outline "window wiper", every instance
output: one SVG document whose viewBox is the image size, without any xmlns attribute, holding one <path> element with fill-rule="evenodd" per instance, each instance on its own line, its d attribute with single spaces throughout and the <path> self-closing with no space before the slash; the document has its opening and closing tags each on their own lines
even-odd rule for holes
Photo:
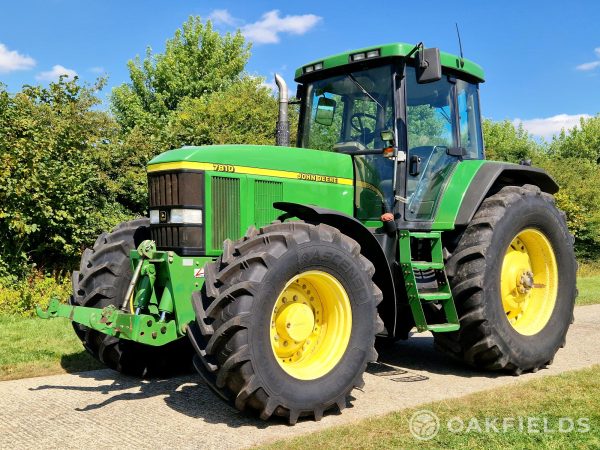
<svg viewBox="0 0 600 450">
<path fill-rule="evenodd" d="M 346 74 L 356 85 L 361 91 L 371 99 L 380 107 L 384 110 L 385 108 L 365 89 L 351 73 Z"/>
</svg>

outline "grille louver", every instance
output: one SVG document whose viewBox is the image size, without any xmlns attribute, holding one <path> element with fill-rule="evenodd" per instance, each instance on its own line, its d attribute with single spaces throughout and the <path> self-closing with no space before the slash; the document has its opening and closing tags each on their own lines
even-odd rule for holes
<svg viewBox="0 0 600 450">
<path fill-rule="evenodd" d="M 220 177 L 213 177 L 211 182 L 212 218 L 212 248 L 221 250 L 224 239 L 237 239 L 241 236 L 240 207 L 240 180 L 236 178 Z"/>
<path fill-rule="evenodd" d="M 198 207 L 203 206 L 204 190 L 204 174 L 199 172 L 173 172 L 171 173 L 158 173 L 149 175 L 149 203 L 151 209 L 166 206 L 173 207 L 177 206 Z"/>
<path fill-rule="evenodd" d="M 272 203 L 283 200 L 283 184 L 280 182 L 257 180 L 255 182 L 255 222 L 258 227 L 263 226 L 270 223 L 278 217 L 281 213 L 273 208 Z"/>
</svg>

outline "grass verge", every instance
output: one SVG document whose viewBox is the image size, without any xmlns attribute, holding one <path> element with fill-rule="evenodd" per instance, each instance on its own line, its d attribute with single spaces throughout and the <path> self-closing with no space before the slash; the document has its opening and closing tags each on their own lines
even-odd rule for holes
<svg viewBox="0 0 600 450">
<path fill-rule="evenodd" d="M 73 330 L 69 321 L 63 318 L 47 320 L 14 316 L 0 316 L 0 380 L 5 380 L 39 376 L 67 372 L 75 372 L 102 368 L 101 364 L 92 358 L 85 350 Z"/>
<path fill-rule="evenodd" d="M 548 376 L 517 385 L 507 386 L 462 397 L 433 403 L 344 426 L 336 427 L 291 439 L 278 441 L 261 448 L 278 450 L 285 449 L 356 448 L 367 449 L 409 448 L 413 449 L 440 448 L 476 448 L 497 449 L 516 448 L 525 449 L 600 448 L 600 365 L 587 369 L 564 373 L 557 376 Z M 410 432 L 409 421 L 413 414 L 422 410 L 429 410 L 438 416 L 440 424 L 439 432 L 432 440 L 423 441 L 416 439 Z M 560 432 L 559 425 L 565 430 L 570 429 L 570 421 L 573 421 L 573 431 Z M 460 429 L 462 423 L 462 432 L 449 431 Z"/>
<path fill-rule="evenodd" d="M 590 276 L 588 277 L 579 277 L 577 280 L 577 285 L 579 293 L 576 303 L 578 305 L 584 305 L 595 304 L 600 303 L 600 276 Z"/>
</svg>

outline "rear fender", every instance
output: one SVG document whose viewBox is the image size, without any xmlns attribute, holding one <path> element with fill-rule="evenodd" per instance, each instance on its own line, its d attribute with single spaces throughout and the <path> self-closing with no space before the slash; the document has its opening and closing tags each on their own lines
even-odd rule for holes
<svg viewBox="0 0 600 450">
<path fill-rule="evenodd" d="M 514 185 L 521 186 L 525 184 L 530 184 L 538 186 L 543 191 L 552 194 L 558 192 L 559 188 L 557 184 L 554 180 L 547 172 L 542 169 L 529 166 L 504 163 L 486 162 L 480 168 L 472 180 L 466 191 L 459 209 L 455 222 L 455 226 L 464 226 L 468 225 L 479 208 L 484 199 L 500 190 L 504 186 Z"/>
</svg>

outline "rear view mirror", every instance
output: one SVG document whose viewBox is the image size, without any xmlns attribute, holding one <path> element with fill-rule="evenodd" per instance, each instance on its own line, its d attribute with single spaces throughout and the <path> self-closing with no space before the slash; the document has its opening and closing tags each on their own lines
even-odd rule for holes
<svg viewBox="0 0 600 450">
<path fill-rule="evenodd" d="M 417 81 L 419 84 L 423 84 L 441 80 L 442 76 L 442 71 L 439 48 L 422 48 L 417 51 L 416 57 L 417 63 Z"/>
<path fill-rule="evenodd" d="M 336 101 L 332 99 L 324 97 L 320 97 L 317 104 L 315 122 L 322 125 L 329 126 L 333 123 L 333 119 L 335 114 L 336 105 Z"/>
</svg>

